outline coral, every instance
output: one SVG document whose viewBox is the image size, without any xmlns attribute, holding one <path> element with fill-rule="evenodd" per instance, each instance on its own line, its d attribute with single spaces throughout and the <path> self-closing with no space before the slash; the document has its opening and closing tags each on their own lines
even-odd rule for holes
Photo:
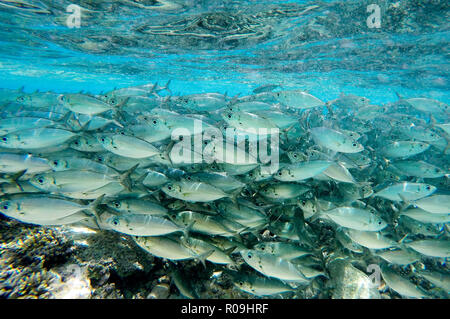
<svg viewBox="0 0 450 319">
<path fill-rule="evenodd" d="M 67 259 L 70 253 L 71 241 L 62 235 L 57 230 L 20 224 L 14 221 L 8 220 L 0 220 L 0 246 L 1 250 L 0 257 L 0 298 L 48 298 L 51 294 L 48 289 L 51 282 L 57 278 L 57 275 L 48 270 L 55 265 L 64 263 Z"/>
</svg>

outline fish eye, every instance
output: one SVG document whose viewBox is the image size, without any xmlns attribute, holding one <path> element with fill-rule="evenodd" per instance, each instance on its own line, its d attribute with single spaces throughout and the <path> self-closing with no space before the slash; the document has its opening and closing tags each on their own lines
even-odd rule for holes
<svg viewBox="0 0 450 319">
<path fill-rule="evenodd" d="M 228 118 L 231 119 L 232 117 L 232 115 L 230 114 L 228 114 Z"/>
<path fill-rule="evenodd" d="M 243 283 L 244 282 L 239 282 L 239 286 L 240 284 L 242 287 Z"/>
<path fill-rule="evenodd" d="M 252 254 L 250 252 L 248 255 L 248 258 L 252 258 Z"/>
<path fill-rule="evenodd" d="M 293 157 L 296 158 L 297 158 L 297 154 L 293 154 Z"/>
<path fill-rule="evenodd" d="M 253 173 L 250 172 L 249 175 L 251 177 L 253 177 Z"/>
<path fill-rule="evenodd" d="M 75 145 L 79 145 L 79 142 L 77 141 L 74 142 Z"/>
<path fill-rule="evenodd" d="M 9 207 L 6 203 L 3 207 L 4 210 L 8 210 L 9 208 Z"/>
<path fill-rule="evenodd" d="M 6 139 L 8 138 L 4 137 L 3 136 L 2 141 L 6 142 L 8 140 Z"/>
<path fill-rule="evenodd" d="M 172 186 L 168 186 L 167 188 L 168 190 L 172 190 Z"/>
<path fill-rule="evenodd" d="M 265 249 L 264 245 L 262 248 L 261 246 L 261 250 L 265 250 Z"/>
<path fill-rule="evenodd" d="M 118 224 L 118 223 L 117 219 L 114 219 L 113 222 L 113 224 L 117 226 Z"/>
<path fill-rule="evenodd" d="M 58 165 L 58 161 L 54 160 L 56 161 L 53 161 L 54 166 L 55 165 Z"/>
<path fill-rule="evenodd" d="M 303 200 L 302 203 L 302 205 L 306 205 L 306 201 Z"/>
<path fill-rule="evenodd" d="M 106 140 L 103 138 L 100 140 L 103 142 Z"/>
<path fill-rule="evenodd" d="M 113 100 L 110 100 L 111 104 L 116 104 L 116 100 L 115 99 L 111 99 Z"/>
<path fill-rule="evenodd" d="M 380 221 L 377 223 L 380 225 L 383 223 Z"/>
<path fill-rule="evenodd" d="M 358 145 L 355 143 L 353 143 L 353 147 L 356 147 Z"/>
<path fill-rule="evenodd" d="M 42 184 L 44 182 L 42 178 L 38 179 L 38 182 Z"/>
<path fill-rule="evenodd" d="M 179 141 L 183 141 L 183 136 L 179 136 Z"/>
<path fill-rule="evenodd" d="M 114 202 L 115 207 L 118 208 L 120 207 L 120 203 L 118 202 Z"/>
<path fill-rule="evenodd" d="M 282 176 L 282 172 L 281 171 L 277 173 L 279 174 L 277 175 Z"/>
<path fill-rule="evenodd" d="M 430 190 L 431 189 L 429 185 L 427 185 L 426 188 L 426 190 Z"/>
<path fill-rule="evenodd" d="M 157 124 L 157 121 L 155 120 L 153 120 L 153 124 Z"/>
</svg>

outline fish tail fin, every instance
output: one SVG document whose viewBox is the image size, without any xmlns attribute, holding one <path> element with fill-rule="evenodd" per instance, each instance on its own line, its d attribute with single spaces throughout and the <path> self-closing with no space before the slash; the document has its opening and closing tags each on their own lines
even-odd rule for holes
<svg viewBox="0 0 450 319">
<path fill-rule="evenodd" d="M 125 106 L 126 106 L 128 102 L 130 99 L 130 97 L 126 97 L 123 101 L 116 106 L 116 109 L 121 109 Z"/>
<path fill-rule="evenodd" d="M 332 107 L 332 103 L 331 101 L 327 101 L 329 102 L 325 103 L 326 108 L 331 118 L 332 116 L 333 118 L 334 114 Z"/>
<path fill-rule="evenodd" d="M 285 129 L 282 130 L 285 135 L 286 139 L 288 139 L 287 133 L 294 128 L 297 123 L 295 123 L 291 125 Z"/>
<path fill-rule="evenodd" d="M 397 241 L 395 246 L 399 248 L 405 248 L 405 246 L 404 242 L 407 238 L 409 234 L 408 233 L 404 235 L 401 239 Z"/>
<path fill-rule="evenodd" d="M 130 97 L 126 97 L 124 100 L 113 108 L 113 120 L 120 123 L 120 121 L 125 121 L 125 115 L 124 117 L 123 107 L 127 105 L 127 104 L 130 99 Z M 121 127 L 123 127 L 122 125 Z"/>
<path fill-rule="evenodd" d="M 437 122 L 434 116 L 432 116 L 434 115 L 430 113 L 430 126 L 428 126 L 435 129 L 436 127 Z"/>
<path fill-rule="evenodd" d="M 172 95 L 172 91 L 170 90 L 169 86 L 171 82 L 171 80 L 170 78 L 166 84 L 162 89 L 167 91 L 170 95 Z"/>
<path fill-rule="evenodd" d="M 201 262 L 205 269 L 206 269 L 206 262 L 207 258 L 208 258 L 214 253 L 214 249 L 212 249 L 196 256 L 196 260 L 197 259 Z"/>
<path fill-rule="evenodd" d="M 100 217 L 101 213 L 99 213 L 98 208 L 99 205 L 101 205 L 106 194 L 102 194 L 102 195 L 98 197 L 98 198 L 88 205 L 87 209 L 92 213 L 94 218 L 93 218 L 96 225 L 99 229 L 103 229 L 100 225 L 99 220 L 100 222 Z"/>
<path fill-rule="evenodd" d="M 147 173 L 142 174 L 139 178 L 138 177 L 135 183 L 139 185 L 143 184 L 143 182 L 147 176 Z"/>
<path fill-rule="evenodd" d="M 240 230 L 235 233 L 234 237 L 241 242 L 243 241 L 242 234 L 243 234 L 247 232 L 252 228 L 250 227 L 245 227 L 244 225 L 244 228 Z"/>
<path fill-rule="evenodd" d="M 196 222 L 197 221 L 192 221 L 191 223 L 184 228 L 182 229 L 183 235 L 183 236 L 187 238 L 189 237 L 189 233 L 191 232 L 193 227 Z"/>
<path fill-rule="evenodd" d="M 24 175 L 26 174 L 27 170 L 27 169 L 20 171 L 10 176 L 10 178 L 9 178 L 12 184 L 13 184 L 17 187 L 23 192 L 24 191 L 23 187 L 19 184 L 18 180 Z"/>
<path fill-rule="evenodd" d="M 114 109 L 113 111 L 113 115 L 112 116 L 114 121 L 116 121 L 120 123 L 120 121 L 121 121 L 125 122 L 125 118 L 124 113 L 122 110 L 118 109 Z"/>
<path fill-rule="evenodd" d="M 70 110 L 68 110 L 64 116 L 60 119 L 55 122 L 57 122 L 61 123 L 61 124 L 69 126 L 72 130 L 73 128 L 68 124 L 70 119 L 74 116 L 74 113 Z M 77 119 L 78 124 L 80 124 L 79 120 Z"/>
<path fill-rule="evenodd" d="M 232 97 L 230 101 L 229 101 L 227 106 L 231 106 L 237 103 L 239 94 L 236 94 L 236 95 Z"/>
<path fill-rule="evenodd" d="M 107 194 L 103 194 L 100 196 L 88 205 L 88 210 L 93 211 L 91 212 L 96 212 L 98 207 L 98 206 L 102 204 L 104 199 L 106 195 Z"/>
<path fill-rule="evenodd" d="M 152 94 L 156 93 L 156 90 L 158 86 L 158 82 L 155 82 L 155 83 L 152 87 L 149 93 L 149 95 Z"/>
<path fill-rule="evenodd" d="M 119 181 L 121 185 L 125 187 L 128 191 L 131 191 L 132 187 L 133 184 L 131 179 L 130 176 L 137 168 L 140 164 L 138 163 L 129 169 L 124 172 L 121 173 L 119 177 Z"/>
<path fill-rule="evenodd" d="M 87 131 L 90 124 L 92 120 L 90 119 L 77 130 L 73 132 L 81 133 L 79 132 L 85 132 Z"/>
<path fill-rule="evenodd" d="M 171 140 L 169 143 L 162 152 L 163 156 L 168 159 L 172 167 L 173 165 L 173 163 L 170 156 L 170 152 L 175 144 L 175 141 Z"/>
<path fill-rule="evenodd" d="M 232 246 L 232 247 L 225 249 L 224 252 L 226 255 L 231 255 L 237 247 L 238 246 Z"/>
<path fill-rule="evenodd" d="M 234 191 L 230 194 L 228 194 L 228 196 L 233 203 L 234 204 L 235 204 L 238 209 L 240 209 L 240 205 L 237 199 L 237 198 L 241 193 L 242 188 L 240 188 Z"/>
</svg>

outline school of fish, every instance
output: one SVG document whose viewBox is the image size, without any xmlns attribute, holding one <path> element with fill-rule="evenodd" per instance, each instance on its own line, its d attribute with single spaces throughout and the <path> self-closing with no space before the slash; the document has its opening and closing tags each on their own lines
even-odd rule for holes
<svg viewBox="0 0 450 319">
<path fill-rule="evenodd" d="M 450 147 L 450 110 L 447 104 L 425 97 L 404 98 L 384 105 L 374 105 L 367 98 L 345 94 L 332 101 L 324 101 L 302 90 L 288 90 L 275 85 L 258 86 L 250 95 L 233 97 L 217 93 L 173 95 L 168 82 L 164 87 L 154 84 L 116 89 L 99 94 L 38 92 L 27 93 L 23 90 L 0 89 L 0 213 L 22 222 L 44 226 L 81 225 L 101 231 L 115 231 L 133 239 L 138 246 L 154 256 L 179 264 L 186 260 L 213 264 L 217 272 L 225 272 L 233 278 L 236 288 L 258 297 L 294 293 L 319 284 L 330 288 L 332 298 L 380 298 L 380 291 L 388 289 L 404 298 L 439 298 L 450 294 L 450 273 L 446 262 L 450 255 L 449 227 L 450 215 L 449 161 Z M 188 298 L 197 298 L 196 294 L 175 271 L 174 280 L 181 293 Z M 378 265 L 385 287 L 372 284 L 367 267 L 373 264 Z"/>
</svg>

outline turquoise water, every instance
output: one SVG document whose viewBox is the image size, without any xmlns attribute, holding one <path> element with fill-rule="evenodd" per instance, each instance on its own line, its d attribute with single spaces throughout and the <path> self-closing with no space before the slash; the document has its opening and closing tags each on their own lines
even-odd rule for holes
<svg viewBox="0 0 450 319">
<path fill-rule="evenodd" d="M 396 100 L 396 92 L 404 96 L 424 96 L 448 102 L 448 44 L 449 34 L 448 3 L 444 1 L 244 1 L 169 1 L 167 6 L 136 7 L 139 1 L 110 1 L 29 1 L 36 9 L 23 9 L 22 1 L 0 1 L 1 38 L 0 52 L 1 88 L 18 88 L 24 86 L 26 91 L 47 90 L 76 92 L 81 90 L 97 93 L 115 88 L 156 82 L 164 83 L 171 78 L 173 92 L 179 94 L 214 92 L 244 95 L 261 84 L 280 84 L 287 88 L 301 88 L 325 100 L 337 98 L 341 92 L 365 96 L 376 104 Z M 213 33 L 217 36 L 213 39 L 182 35 L 161 37 L 140 32 L 159 26 L 158 30 L 179 30 L 198 17 L 204 17 L 212 13 L 219 13 L 221 17 L 233 16 L 237 23 L 214 21 L 219 25 L 218 29 L 195 26 L 190 32 L 194 34 Z M 94 12 L 82 13 L 80 28 L 69 29 L 65 23 L 69 14 L 64 11 L 71 2 Z M 365 8 L 374 2 L 380 6 L 381 28 L 368 28 L 366 21 L 370 14 Z M 238 21 L 245 18 L 253 24 L 245 36 L 236 41 L 223 41 L 227 36 L 241 34 L 246 22 Z M 148 4 L 158 1 L 142 1 Z"/>
<path fill-rule="evenodd" d="M 0 298 L 253 298 L 258 297 L 325 298 L 449 298 L 449 212 L 445 201 L 449 202 L 449 76 L 450 2 L 435 0 L 382 1 L 150 0 L 0 0 L 0 141 L 0 248 Z M 173 144 L 184 141 L 169 135 L 180 128 L 195 126 L 194 119 L 223 133 L 232 127 L 248 134 L 254 127 L 280 129 L 280 148 L 280 168 L 264 175 L 260 169 L 268 163 L 257 159 L 253 167 L 219 162 L 196 166 L 174 161 Z M 368 286 L 371 265 L 383 276 L 383 285 Z M 413 205 L 424 209 L 419 217 L 399 217 L 406 209 Z M 276 246 L 269 257 L 258 249 L 264 244 Z M 337 208 L 334 219 L 315 212 Z M 45 211 L 45 204 L 50 200 L 61 209 Z M 258 88 L 274 85 L 262 95 L 253 94 Z M 188 185 L 188 191 L 173 191 L 172 186 Z M 75 11 L 80 10 L 78 27 L 73 27 Z M 302 164 L 312 164 L 310 173 L 302 171 Z M 238 284 L 242 280 L 259 292 Z M 405 253 L 396 260 L 389 253 Z M 58 93 L 32 95 L 35 91 Z M 112 90 L 133 87 L 127 92 Z M 233 109 L 236 104 L 250 109 Z M 265 262 L 255 263 L 253 255 Z M 150 245 L 161 238 L 163 244 Z M 184 211 L 195 211 L 194 218 Z"/>
</svg>

